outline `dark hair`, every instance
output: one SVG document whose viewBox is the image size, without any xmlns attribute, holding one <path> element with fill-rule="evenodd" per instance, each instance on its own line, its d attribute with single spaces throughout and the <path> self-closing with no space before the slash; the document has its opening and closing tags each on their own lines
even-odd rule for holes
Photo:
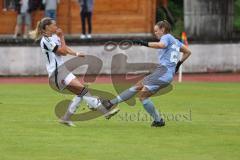
<svg viewBox="0 0 240 160">
<path fill-rule="evenodd" d="M 54 20 L 52 18 L 46 17 L 37 22 L 37 26 L 36 26 L 35 30 L 34 30 L 29 33 L 31 38 L 37 40 L 41 37 L 43 32 L 46 28 L 46 26 L 52 24 Z"/>
<path fill-rule="evenodd" d="M 162 20 L 164 21 L 160 21 L 155 24 L 159 27 L 159 29 L 163 28 L 166 30 L 163 32 L 168 33 L 170 33 L 171 29 L 171 26 L 167 20 Z"/>
</svg>

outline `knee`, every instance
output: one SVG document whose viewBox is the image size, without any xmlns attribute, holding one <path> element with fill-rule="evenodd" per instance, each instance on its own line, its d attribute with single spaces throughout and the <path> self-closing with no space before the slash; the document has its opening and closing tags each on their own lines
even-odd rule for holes
<svg viewBox="0 0 240 160">
<path fill-rule="evenodd" d="M 141 91 L 138 96 L 138 97 L 141 102 L 148 98 L 146 95 L 146 93 L 145 95 L 143 91 Z"/>
<path fill-rule="evenodd" d="M 131 88 L 133 88 L 137 91 L 141 91 L 143 88 L 143 86 L 141 85 L 137 85 L 133 87 Z"/>
</svg>

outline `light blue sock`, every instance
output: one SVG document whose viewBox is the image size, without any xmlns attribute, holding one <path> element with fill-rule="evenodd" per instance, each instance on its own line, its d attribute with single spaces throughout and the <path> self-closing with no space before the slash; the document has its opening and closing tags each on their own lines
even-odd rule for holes
<svg viewBox="0 0 240 160">
<path fill-rule="evenodd" d="M 147 98 L 148 99 L 143 100 L 142 103 L 146 111 L 151 115 L 154 120 L 154 121 L 158 121 L 158 123 L 161 119 L 161 118 L 158 111 L 157 110 L 154 106 L 154 105 L 151 100 Z"/>
<path fill-rule="evenodd" d="M 119 94 L 116 98 L 111 100 L 110 102 L 114 105 L 130 99 L 131 98 L 138 92 L 136 89 L 135 85 L 134 87 L 132 87 L 126 90 Z"/>
</svg>

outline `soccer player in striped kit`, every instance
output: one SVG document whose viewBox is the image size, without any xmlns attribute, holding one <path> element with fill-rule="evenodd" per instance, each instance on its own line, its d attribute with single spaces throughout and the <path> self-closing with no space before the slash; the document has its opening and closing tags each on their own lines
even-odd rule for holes
<svg viewBox="0 0 240 160">
<path fill-rule="evenodd" d="M 46 66 L 49 77 L 53 77 L 55 84 L 57 89 L 61 91 L 65 88 L 70 91 L 76 95 L 73 99 L 69 106 L 67 111 L 63 117 L 60 120 L 61 123 L 71 126 L 74 126 L 73 122 L 70 119 L 78 107 L 83 98 L 89 105 L 90 109 L 96 109 L 103 113 L 107 119 L 116 114 L 120 110 L 116 109 L 111 110 L 111 107 L 107 108 L 102 106 L 100 100 L 91 96 L 87 88 L 86 89 L 82 83 L 77 79 L 75 75 L 74 75 L 65 68 L 64 73 L 59 69 L 64 68 L 64 62 L 62 56 L 71 55 L 80 57 L 84 57 L 84 52 L 77 52 L 68 47 L 65 42 L 63 33 L 61 29 L 57 27 L 55 20 L 47 17 L 39 21 L 35 30 L 30 33 L 31 37 L 36 40 L 41 38 L 40 46 L 43 54 L 46 58 Z"/>
<path fill-rule="evenodd" d="M 102 104 L 109 107 L 117 104 L 127 100 L 134 96 L 137 93 L 139 93 L 139 98 L 146 111 L 151 115 L 154 120 L 150 126 L 156 127 L 160 127 L 165 125 L 164 119 L 159 114 L 153 103 L 150 99 L 151 96 L 161 89 L 167 87 L 172 81 L 175 74 L 178 70 L 180 66 L 190 55 L 191 51 L 178 40 L 173 37 L 170 33 L 171 25 L 165 20 L 157 23 L 154 27 L 154 33 L 156 37 L 161 41 L 157 42 L 148 42 L 141 40 L 134 40 L 133 43 L 139 45 L 158 49 L 158 57 L 159 63 L 155 70 L 141 81 L 129 89 L 125 90 L 114 99 L 110 100 L 103 100 Z M 180 60 L 180 52 L 183 52 L 183 56 Z"/>
</svg>

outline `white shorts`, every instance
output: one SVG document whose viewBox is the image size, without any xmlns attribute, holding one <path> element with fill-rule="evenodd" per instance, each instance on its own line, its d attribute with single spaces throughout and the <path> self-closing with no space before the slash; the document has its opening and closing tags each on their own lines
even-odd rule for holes
<svg viewBox="0 0 240 160">
<path fill-rule="evenodd" d="M 77 77 L 73 75 L 75 74 L 69 73 L 64 79 L 59 79 L 58 82 L 57 86 L 58 84 L 58 89 L 62 91 L 63 90 L 67 87 L 74 78 L 75 78 Z"/>
<path fill-rule="evenodd" d="M 67 87 L 69 85 L 72 80 L 76 78 L 76 77 L 73 73 L 69 73 L 68 76 L 64 79 L 64 83 Z"/>
<path fill-rule="evenodd" d="M 49 84 L 54 90 L 58 90 L 62 91 L 63 90 L 69 85 L 72 80 L 76 78 L 76 77 L 73 73 L 69 72 L 68 73 L 60 72 L 60 75 L 58 72 L 54 72 L 49 78 Z"/>
</svg>

